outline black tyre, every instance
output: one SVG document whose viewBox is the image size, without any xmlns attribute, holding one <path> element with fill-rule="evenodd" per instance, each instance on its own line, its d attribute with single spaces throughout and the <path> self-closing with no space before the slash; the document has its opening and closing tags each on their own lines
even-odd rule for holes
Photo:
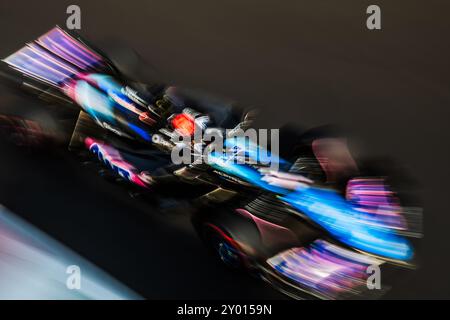
<svg viewBox="0 0 450 320">
<path fill-rule="evenodd" d="M 228 267 L 235 270 L 246 270 L 246 265 L 245 258 L 244 254 L 240 248 L 238 243 L 220 227 L 212 223 L 203 223 L 202 228 L 202 236 L 203 240 L 207 246 L 221 261 L 223 263 Z"/>
</svg>

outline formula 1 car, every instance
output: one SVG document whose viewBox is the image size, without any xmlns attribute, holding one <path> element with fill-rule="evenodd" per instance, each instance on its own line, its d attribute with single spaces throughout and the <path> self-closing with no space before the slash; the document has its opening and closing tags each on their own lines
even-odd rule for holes
<svg viewBox="0 0 450 320">
<path fill-rule="evenodd" d="M 255 113 L 192 91 L 159 84 L 141 84 L 123 74 L 109 59 L 78 36 L 56 27 L 4 60 L 19 79 L 20 84 L 45 99 L 62 105 L 79 106 L 79 110 L 68 146 L 71 150 L 84 157 L 90 154 L 109 170 L 108 176 L 130 183 L 135 193 L 154 198 L 168 196 L 190 200 L 195 209 L 192 220 L 200 236 L 224 263 L 232 267 L 250 270 L 290 296 L 301 299 L 305 294 L 327 299 L 374 295 L 368 282 L 370 268 L 413 267 L 415 258 L 414 246 L 407 237 L 420 235 L 414 216 L 410 216 L 384 178 L 367 175 L 355 161 L 341 136 L 323 129 L 300 134 L 282 130 L 278 153 L 268 151 L 271 146 L 256 142 L 244 134 L 252 128 Z M 214 136 L 220 143 L 213 142 L 205 136 Z M 184 154 L 174 162 L 174 155 Z"/>
</svg>

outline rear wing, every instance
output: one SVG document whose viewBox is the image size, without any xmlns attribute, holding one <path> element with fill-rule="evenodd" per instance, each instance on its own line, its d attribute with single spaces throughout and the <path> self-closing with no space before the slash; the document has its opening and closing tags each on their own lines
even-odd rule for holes
<svg viewBox="0 0 450 320">
<path fill-rule="evenodd" d="M 85 72 L 99 72 L 109 74 L 116 73 L 116 70 L 106 57 L 91 47 L 82 39 L 57 26 L 48 32 L 3 60 L 7 65 L 21 74 L 26 78 L 35 80 L 48 86 L 60 88 L 71 79 Z"/>
</svg>

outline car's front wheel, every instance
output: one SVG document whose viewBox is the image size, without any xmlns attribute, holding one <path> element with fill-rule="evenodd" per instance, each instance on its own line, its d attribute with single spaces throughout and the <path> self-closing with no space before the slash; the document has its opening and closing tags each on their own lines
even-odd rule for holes
<svg viewBox="0 0 450 320">
<path fill-rule="evenodd" d="M 223 229 L 216 225 L 212 223 L 204 223 L 202 233 L 203 239 L 207 245 L 220 260 L 228 267 L 238 270 L 244 270 L 246 265 L 245 262 L 244 254 L 240 248 L 236 240 L 226 233 Z"/>
</svg>

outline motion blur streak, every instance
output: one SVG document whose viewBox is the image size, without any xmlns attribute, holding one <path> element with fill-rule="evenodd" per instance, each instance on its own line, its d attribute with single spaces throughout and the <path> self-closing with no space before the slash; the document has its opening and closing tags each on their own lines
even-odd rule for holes
<svg viewBox="0 0 450 320">
<path fill-rule="evenodd" d="M 78 74 L 82 71 L 91 70 L 104 65 L 100 56 L 80 44 L 70 36 L 59 28 L 56 27 L 33 43 L 26 46 L 17 52 L 3 60 L 12 67 L 31 77 L 57 87 L 61 85 L 68 79 Z"/>
<path fill-rule="evenodd" d="M 396 260 L 405 261 L 409 261 L 413 256 L 413 250 L 408 240 L 397 234 L 391 229 L 382 225 L 376 226 L 367 223 L 364 213 L 357 211 L 354 207 L 335 191 L 310 187 L 305 187 L 289 194 L 282 199 L 287 202 L 321 226 L 344 243 L 366 252 Z"/>
<path fill-rule="evenodd" d="M 140 299 L 139 296 L 82 258 L 27 223 L 7 211 L 4 207 L 0 206 L 0 299 L 97 299 Z M 67 268 L 72 265 L 76 265 L 81 269 L 80 289 L 69 289 L 66 284 L 70 274 L 66 273 Z"/>
<path fill-rule="evenodd" d="M 43 47 L 65 60 L 83 69 L 98 66 L 103 64 L 102 59 L 100 56 L 83 46 L 58 27 L 56 27 L 40 37 L 36 42 Z"/>
<path fill-rule="evenodd" d="M 349 181 L 347 186 L 346 195 L 347 200 L 348 200 L 355 204 L 355 209 L 365 214 L 363 215 L 366 223 L 377 226 L 403 230 L 407 230 L 407 225 L 403 216 L 401 215 L 402 211 L 399 201 L 395 196 L 393 192 L 389 190 L 382 179 L 357 178 Z"/>
<path fill-rule="evenodd" d="M 283 252 L 267 261 L 276 271 L 289 278 L 297 282 L 304 287 L 320 296 L 331 299 L 335 299 L 342 296 L 342 294 L 351 295 L 361 294 L 367 288 L 366 284 L 368 275 L 366 272 L 367 268 L 374 265 L 379 266 L 384 262 L 367 256 L 343 249 L 322 240 L 317 240 L 307 248 L 294 248 Z"/>
</svg>

